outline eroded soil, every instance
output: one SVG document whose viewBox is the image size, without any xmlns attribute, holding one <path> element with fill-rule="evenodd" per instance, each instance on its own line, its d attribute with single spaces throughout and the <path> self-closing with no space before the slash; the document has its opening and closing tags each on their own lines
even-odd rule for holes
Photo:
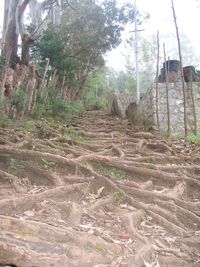
<svg viewBox="0 0 200 267">
<path fill-rule="evenodd" d="M 59 267 L 151 267 L 185 267 L 200 266 L 200 157 L 198 148 L 192 148 L 184 142 L 177 142 L 167 141 L 157 136 L 130 125 L 126 122 L 102 112 L 86 112 L 75 119 L 72 126 L 59 124 L 52 126 L 47 125 L 41 121 L 41 125 L 37 125 L 36 129 L 29 131 L 19 129 L 7 130 L 0 127 L 0 260 L 1 264 L 14 264 L 19 267 L 48 267 L 52 266 Z"/>
</svg>

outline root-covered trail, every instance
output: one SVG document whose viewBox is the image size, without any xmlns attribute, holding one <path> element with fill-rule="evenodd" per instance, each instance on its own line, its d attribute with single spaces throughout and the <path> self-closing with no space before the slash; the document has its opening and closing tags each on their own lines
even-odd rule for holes
<svg viewBox="0 0 200 267">
<path fill-rule="evenodd" d="M 34 131 L 24 131 L 19 129 L 11 130 L 0 129 L 0 264 L 12 263 L 19 267 L 77 267 L 81 266 L 86 267 L 185 267 L 200 266 L 200 156 L 198 148 L 192 150 L 184 143 L 167 141 L 158 136 L 145 132 L 103 112 L 86 112 L 75 119 L 72 126 L 58 124 L 50 126 L 43 121 Z"/>
</svg>

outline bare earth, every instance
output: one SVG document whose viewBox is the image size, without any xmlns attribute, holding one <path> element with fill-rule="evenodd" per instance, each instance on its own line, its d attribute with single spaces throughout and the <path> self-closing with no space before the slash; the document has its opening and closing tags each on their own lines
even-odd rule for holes
<svg viewBox="0 0 200 267">
<path fill-rule="evenodd" d="M 181 141 L 177 142 L 167 141 L 158 136 L 149 133 L 102 112 L 86 112 L 75 119 L 73 125 L 69 127 L 61 124 L 54 127 L 42 122 L 35 131 L 10 130 L 0 129 L 0 264 L 14 264 L 19 267 L 133 267 L 185 267 L 200 266 L 200 153 L 198 148 L 193 148 Z"/>
</svg>

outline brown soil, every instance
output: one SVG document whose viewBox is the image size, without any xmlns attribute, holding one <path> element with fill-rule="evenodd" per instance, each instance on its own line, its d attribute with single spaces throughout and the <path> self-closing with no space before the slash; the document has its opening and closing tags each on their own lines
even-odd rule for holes
<svg viewBox="0 0 200 267">
<path fill-rule="evenodd" d="M 15 129 L 11 130 L 0 128 L 0 262 L 0 266 L 11 264 L 21 267 L 76 267 L 80 266 L 87 267 L 184 267 L 200 266 L 200 160 L 199 149 L 193 148 L 182 141 L 175 142 L 163 140 L 160 136 L 145 132 L 138 127 L 131 126 L 126 122 L 102 112 L 87 112 L 74 119 L 73 128 L 68 136 L 63 133 L 69 126 L 60 124 L 57 128 L 52 127 L 46 136 L 42 124 L 34 133 Z"/>
</svg>

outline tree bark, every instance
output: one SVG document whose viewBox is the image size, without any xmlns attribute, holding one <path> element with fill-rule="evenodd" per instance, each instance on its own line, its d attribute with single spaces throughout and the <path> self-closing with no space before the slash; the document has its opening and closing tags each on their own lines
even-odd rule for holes
<svg viewBox="0 0 200 267">
<path fill-rule="evenodd" d="M 5 0 L 4 3 L 4 18 L 3 25 L 2 44 L 2 50 L 1 55 L 6 59 L 10 56 L 10 66 L 14 68 L 15 68 L 16 64 L 19 63 L 19 57 L 17 56 L 18 46 L 18 36 L 16 22 L 16 18 L 15 16 L 19 0 Z M 11 55 L 10 53 L 11 50 Z"/>
<path fill-rule="evenodd" d="M 3 26 L 2 49 L 2 57 L 7 58 L 11 50 L 10 62 L 11 68 L 15 68 L 16 64 L 21 62 L 17 54 L 18 50 L 18 37 L 20 34 L 22 41 L 22 63 L 28 65 L 29 61 L 29 49 L 30 43 L 37 39 L 41 34 L 41 32 L 47 28 L 48 22 L 47 18 L 50 17 L 47 15 L 43 22 L 37 25 L 37 29 L 30 35 L 27 34 L 25 29 L 23 16 L 26 8 L 28 4 L 29 4 L 31 0 L 4 0 L 4 21 Z M 41 11 L 43 6 L 54 2 L 47 0 L 40 3 L 36 1 L 33 3 L 37 3 L 37 7 L 41 7 L 40 14 L 41 15 Z M 41 17 L 36 21 L 40 22 L 43 21 Z"/>
<path fill-rule="evenodd" d="M 29 65 L 28 70 L 28 77 L 26 93 L 26 97 L 22 113 L 21 117 L 23 120 L 24 115 L 27 114 L 27 115 L 30 114 L 32 105 L 33 103 L 34 91 L 36 88 L 36 81 L 37 83 L 36 74 L 36 70 L 35 66 L 31 65 Z"/>
<path fill-rule="evenodd" d="M 30 56 L 29 55 L 29 51 L 30 45 L 33 41 L 28 34 L 24 34 L 23 38 L 22 39 L 22 48 L 21 63 L 25 65 L 28 65 L 29 64 L 29 60 Z"/>
<path fill-rule="evenodd" d="M 79 86 L 77 92 L 76 92 L 74 97 L 74 101 L 76 101 L 81 94 L 84 88 L 85 83 L 89 73 L 91 69 L 90 64 L 88 64 L 85 69 L 85 70 L 82 71 L 79 76 L 78 83 L 79 81 Z"/>
</svg>

